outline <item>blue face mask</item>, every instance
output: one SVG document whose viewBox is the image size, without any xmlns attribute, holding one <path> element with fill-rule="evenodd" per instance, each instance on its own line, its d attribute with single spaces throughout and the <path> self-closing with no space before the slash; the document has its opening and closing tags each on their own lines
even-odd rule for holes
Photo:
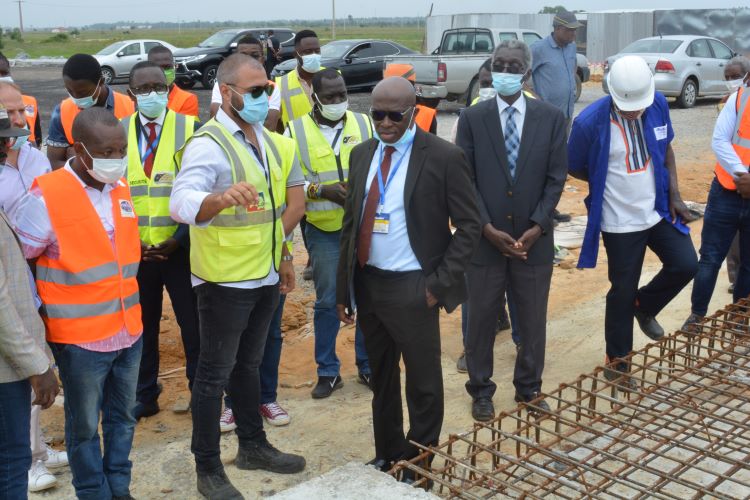
<svg viewBox="0 0 750 500">
<path fill-rule="evenodd" d="M 232 109 L 237 113 L 242 120 L 249 124 L 263 123 L 267 116 L 269 108 L 268 100 L 268 96 L 264 93 L 257 98 L 253 98 L 251 94 L 247 93 L 243 95 L 238 92 L 230 86 L 228 87 L 243 98 L 243 109 L 237 110 L 232 104 Z"/>
<path fill-rule="evenodd" d="M 93 94 L 89 96 L 82 98 L 76 98 L 69 94 L 72 100 L 79 109 L 87 109 L 93 106 L 96 102 L 99 96 L 100 90 L 101 81 L 97 86 Z"/>
<path fill-rule="evenodd" d="M 375 127 L 373 127 L 373 134 L 376 139 L 386 145 L 397 147 L 401 145 L 408 144 L 412 142 L 415 136 L 416 132 L 416 126 L 412 121 L 414 114 L 413 110 L 409 126 L 404 133 L 396 142 L 392 143 L 387 142 L 381 139 Z"/>
<path fill-rule="evenodd" d="M 25 135 L 27 136 L 20 136 L 16 138 L 14 143 L 13 144 L 10 148 L 12 150 L 17 151 L 21 149 L 28 141 L 29 137 L 29 135 Z"/>
<path fill-rule="evenodd" d="M 519 92 L 522 88 L 523 74 L 514 74 L 508 73 L 492 72 L 493 86 L 498 93 L 503 96 L 512 96 Z"/>
<path fill-rule="evenodd" d="M 136 95 L 138 111 L 148 118 L 158 118 L 166 108 L 168 101 L 168 93 L 160 94 L 154 91 L 153 91 L 148 94 L 147 95 Z"/>
<path fill-rule="evenodd" d="M 321 54 L 313 53 L 314 54 L 303 55 L 305 56 L 300 55 L 302 62 L 302 69 L 309 73 L 317 73 L 321 68 Z"/>
</svg>

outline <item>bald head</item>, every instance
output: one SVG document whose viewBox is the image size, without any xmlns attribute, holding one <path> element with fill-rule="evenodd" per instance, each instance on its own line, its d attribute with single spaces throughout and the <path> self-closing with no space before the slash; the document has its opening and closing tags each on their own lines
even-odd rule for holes
<svg viewBox="0 0 750 500">
<path fill-rule="evenodd" d="M 416 105 L 416 96 L 413 84 L 403 77 L 387 77 L 377 84 L 372 93 L 372 108 L 386 111 L 402 111 L 411 106 Z"/>
<path fill-rule="evenodd" d="M 4 106 L 8 113 L 12 126 L 22 128 L 26 126 L 25 106 L 20 89 L 16 84 L 4 82 L 0 82 L 0 104 Z"/>
<path fill-rule="evenodd" d="M 217 78 L 220 83 L 225 83 L 234 84 L 239 77 L 240 73 L 255 72 L 262 72 L 265 76 L 265 69 L 257 60 L 243 53 L 235 53 L 223 60 L 218 69 Z"/>
<path fill-rule="evenodd" d="M 121 140 L 126 141 L 124 129 L 119 121 L 111 111 L 101 107 L 91 107 L 80 112 L 76 117 L 73 123 L 72 132 L 73 138 L 76 143 L 83 142 L 90 148 L 94 148 L 100 145 L 104 145 L 109 142 Z"/>
</svg>

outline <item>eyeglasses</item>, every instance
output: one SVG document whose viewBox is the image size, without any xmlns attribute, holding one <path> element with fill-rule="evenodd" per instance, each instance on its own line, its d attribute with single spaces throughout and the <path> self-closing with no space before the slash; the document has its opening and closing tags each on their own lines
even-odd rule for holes
<svg viewBox="0 0 750 500">
<path fill-rule="evenodd" d="M 525 66 L 520 64 L 515 63 L 507 64 L 497 63 L 493 63 L 492 67 L 492 71 L 495 72 L 515 74 L 521 74 L 525 72 Z"/>
<path fill-rule="evenodd" d="M 131 88 L 130 91 L 133 95 L 147 95 L 153 92 L 159 95 L 164 95 L 168 93 L 169 89 L 167 85 L 159 84 L 154 85 L 148 85 L 141 87 Z"/>
<path fill-rule="evenodd" d="M 391 122 L 401 122 L 404 118 L 409 112 L 411 110 L 413 114 L 414 107 L 408 107 L 405 111 L 401 112 L 395 111 L 388 111 L 378 110 L 371 108 L 369 110 L 369 114 L 373 120 L 379 122 L 384 120 L 387 116 Z"/>
<path fill-rule="evenodd" d="M 227 83 L 228 86 L 237 88 L 244 92 L 239 92 L 233 88 L 232 90 L 239 95 L 249 94 L 256 99 L 262 96 L 264 93 L 268 96 L 272 95 L 274 88 L 274 86 L 270 84 L 267 84 L 263 86 L 257 86 L 245 89 L 234 84 Z"/>
</svg>

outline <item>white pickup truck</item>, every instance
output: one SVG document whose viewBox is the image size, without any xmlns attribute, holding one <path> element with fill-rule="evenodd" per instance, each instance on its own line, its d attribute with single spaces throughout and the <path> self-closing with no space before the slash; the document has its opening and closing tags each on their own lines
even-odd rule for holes
<svg viewBox="0 0 750 500">
<path fill-rule="evenodd" d="M 478 94 L 478 72 L 482 64 L 493 52 L 495 47 L 500 41 L 508 39 L 522 40 L 529 45 L 543 38 L 538 32 L 527 29 L 505 28 L 457 28 L 444 31 L 440 46 L 429 55 L 406 55 L 385 57 L 385 63 L 408 63 L 414 66 L 416 74 L 416 84 L 421 88 L 422 98 L 433 100 L 435 104 L 441 99 L 464 101 L 468 106 Z M 589 62 L 583 54 L 577 54 L 577 99 L 580 94 L 581 84 L 590 78 Z"/>
</svg>

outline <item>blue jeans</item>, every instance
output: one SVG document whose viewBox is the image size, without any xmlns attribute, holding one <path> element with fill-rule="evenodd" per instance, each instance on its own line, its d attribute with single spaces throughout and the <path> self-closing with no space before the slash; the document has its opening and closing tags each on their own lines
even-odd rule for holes
<svg viewBox="0 0 750 500">
<path fill-rule="evenodd" d="M 701 236 L 700 259 L 694 281 L 691 300 L 693 313 L 702 316 L 706 315 L 711 297 L 713 293 L 720 268 L 728 253 L 735 235 L 739 232 L 740 263 L 734 285 L 734 302 L 750 294 L 750 200 L 743 199 L 737 192 L 726 190 L 714 178 L 709 193 Z"/>
<path fill-rule="evenodd" d="M 0 499 L 26 499 L 28 494 L 28 471 L 31 465 L 32 458 L 30 445 L 31 387 L 28 380 L 0 384 Z"/>
<path fill-rule="evenodd" d="M 336 354 L 336 340 L 340 325 L 336 309 L 336 281 L 340 247 L 340 239 L 341 231 L 325 232 L 308 223 L 305 228 L 308 249 L 312 259 L 313 277 L 316 294 L 316 301 L 314 307 L 315 359 L 318 366 L 317 375 L 332 377 L 340 374 L 340 361 Z M 355 356 L 359 374 L 371 374 L 363 336 L 358 324 L 355 331 Z"/>
<path fill-rule="evenodd" d="M 71 344 L 50 343 L 65 391 L 65 441 L 76 494 L 79 499 L 101 500 L 117 496 L 128 496 L 130 489 L 132 463 L 129 459 L 136 422 L 133 414 L 143 341 L 141 337 L 132 347 L 112 352 L 93 352 Z M 100 437 L 98 431 L 100 413 L 102 428 L 104 449 L 102 454 Z"/>
<path fill-rule="evenodd" d="M 505 297 L 506 297 L 508 312 L 511 325 L 511 336 L 514 343 L 519 345 L 520 341 L 520 336 L 517 318 L 517 312 L 515 304 L 512 300 L 509 287 L 507 287 L 506 293 Z M 469 302 L 468 299 L 461 305 L 461 318 L 462 338 L 465 345 L 468 323 L 468 318 Z"/>
</svg>

